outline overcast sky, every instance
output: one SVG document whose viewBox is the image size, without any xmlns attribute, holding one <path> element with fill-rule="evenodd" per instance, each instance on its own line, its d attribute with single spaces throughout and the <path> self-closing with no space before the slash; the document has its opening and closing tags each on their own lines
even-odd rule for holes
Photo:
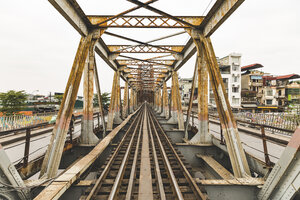
<svg viewBox="0 0 300 200">
<path fill-rule="evenodd" d="M 47 94 L 51 91 L 63 92 L 67 81 L 80 38 L 77 32 L 54 8 L 47 0 L 33 0 L 27 1 L 12 0 L 1 2 L 0 13 L 0 93 L 9 90 L 25 90 L 29 93 L 38 93 Z M 223 57 L 232 52 L 242 53 L 242 66 L 258 62 L 264 66 L 263 71 L 278 75 L 294 73 L 300 74 L 300 0 L 295 0 L 246 0 L 214 34 L 211 38 L 217 57 Z M 173 15 L 202 15 L 210 0 L 160 0 L 152 5 Z M 135 6 L 125 0 L 112 0 L 108 1 L 92 0 L 78 0 L 79 3 L 86 14 L 113 15 Z M 144 41 L 150 40 L 160 36 L 175 32 L 180 30 L 141 30 L 131 30 L 109 29 L 109 31 Z M 112 69 L 97 56 L 96 60 L 100 77 L 100 81 L 102 92 L 110 92 L 113 73 Z M 179 72 L 180 77 L 191 77 L 195 61 L 194 56 Z M 154 44 L 183 44 L 188 40 L 189 36 L 185 34 L 173 39 L 159 42 Z M 103 40 L 108 44 L 124 44 L 124 40 L 119 40 L 104 35 Z M 153 15 L 152 13 L 142 9 L 131 14 Z M 82 93 L 82 86 L 79 91 L 80 96 Z"/>
</svg>

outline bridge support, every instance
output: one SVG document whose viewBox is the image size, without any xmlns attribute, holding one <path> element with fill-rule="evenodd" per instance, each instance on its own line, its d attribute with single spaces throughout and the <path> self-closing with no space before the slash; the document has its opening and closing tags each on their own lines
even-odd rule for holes
<svg viewBox="0 0 300 200">
<path fill-rule="evenodd" d="M 216 104 L 219 115 L 223 133 L 225 138 L 228 151 L 231 163 L 235 177 L 246 177 L 250 175 L 250 170 L 246 158 L 245 153 L 241 144 L 238 132 L 236 123 L 226 94 L 224 85 L 221 76 L 215 54 L 213 48 L 212 44 L 209 37 L 205 37 L 201 31 L 193 29 L 195 30 L 188 30 L 188 32 L 192 37 L 197 49 L 197 53 L 198 57 L 203 56 L 205 61 L 207 64 L 207 68 L 210 78 L 212 88 L 214 93 L 215 99 Z M 201 51 L 204 51 L 202 56 Z"/>
<path fill-rule="evenodd" d="M 201 51 L 201 57 L 197 56 L 197 61 L 198 83 L 198 121 L 199 121 L 197 134 L 190 140 L 190 143 L 211 144 L 212 142 L 212 136 L 209 132 L 209 128 L 208 107 L 208 74 L 205 61 L 204 58 L 203 51 Z"/>
<path fill-rule="evenodd" d="M 129 113 L 128 111 L 129 107 L 129 103 L 128 99 L 129 97 L 128 92 L 129 94 L 129 88 L 128 83 L 129 82 L 125 81 L 124 94 L 123 105 L 122 112 L 122 116 L 124 120 L 128 115 Z"/>
<path fill-rule="evenodd" d="M 80 143 L 83 145 L 95 145 L 98 143 L 99 139 L 94 133 L 93 107 L 94 87 L 94 79 L 95 73 L 94 75 L 95 67 L 95 57 L 94 48 L 92 45 L 89 50 L 88 57 L 84 70 L 83 94 L 84 98 L 83 112 L 83 116 L 81 124 L 81 128 Z"/>
<path fill-rule="evenodd" d="M 101 116 L 103 131 L 103 138 L 105 137 L 106 133 L 106 126 L 104 112 L 102 99 L 100 87 L 99 79 L 96 63 L 94 60 L 95 65 L 94 69 L 95 79 L 95 83 L 97 92 L 99 108 L 99 113 L 100 111 Z"/>
<path fill-rule="evenodd" d="M 113 128 L 113 124 L 119 124 L 123 121 L 122 120 L 120 116 L 120 71 L 115 71 L 114 76 L 112 87 L 112 89 L 110 103 L 108 115 L 107 129 L 110 130 L 114 129 Z"/>
<path fill-rule="evenodd" d="M 171 98 L 172 98 L 171 103 L 171 117 L 168 121 L 168 123 L 172 123 L 174 124 L 178 123 L 178 129 L 180 130 L 184 130 L 183 112 L 182 111 L 181 99 L 179 91 L 178 75 L 176 71 L 173 71 L 172 74 L 172 81 Z"/>
<path fill-rule="evenodd" d="M 131 114 L 132 113 L 134 112 L 134 90 L 131 86 L 130 95 L 130 110 L 129 108 Z"/>
<path fill-rule="evenodd" d="M 67 84 L 61 104 L 54 129 L 53 130 L 52 135 L 49 146 L 45 155 L 40 173 L 40 177 L 52 178 L 56 176 L 59 167 L 67 133 L 68 131 L 70 122 L 80 83 L 85 64 L 90 48 L 94 49 L 95 43 L 100 37 L 104 32 L 103 28 L 89 33 L 86 37 L 82 37 L 78 47 L 77 51 Z"/>
<path fill-rule="evenodd" d="M 161 90 L 159 87 L 157 93 L 158 98 L 157 105 L 157 112 L 160 113 L 162 112 L 162 99 Z"/>
<path fill-rule="evenodd" d="M 162 100 L 162 112 L 160 116 L 165 117 L 167 119 L 169 118 L 169 114 L 168 99 L 168 95 L 167 90 L 166 81 L 163 81 L 163 85 Z"/>
<path fill-rule="evenodd" d="M 295 195 L 296 195 L 300 188 L 300 151 L 299 153 L 300 147 L 300 125 L 296 130 L 285 149 L 280 158 L 273 168 L 261 190 L 259 193 L 258 198 L 259 200 L 278 199 L 294 199 Z"/>
<path fill-rule="evenodd" d="M 6 188 L 4 184 L 10 185 L 17 188 L 17 187 L 21 187 L 25 188 L 25 185 L 21 177 L 15 167 L 13 163 L 12 164 L 0 143 L 0 176 L 1 186 L 0 195 L 0 199 L 16 199 L 27 200 L 31 199 L 30 196 L 29 189 L 18 189 L 14 190 L 13 188 L 9 187 Z"/>
</svg>

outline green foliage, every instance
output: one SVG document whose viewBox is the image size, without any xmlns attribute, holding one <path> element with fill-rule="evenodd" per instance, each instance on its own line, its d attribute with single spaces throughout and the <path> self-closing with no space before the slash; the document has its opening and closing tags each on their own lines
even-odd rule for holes
<svg viewBox="0 0 300 200">
<path fill-rule="evenodd" d="M 110 93 L 105 92 L 101 94 L 102 102 L 104 110 L 108 110 L 108 109 L 110 102 Z M 93 101 L 95 106 L 99 106 L 98 101 L 98 95 L 96 94 L 94 94 L 94 98 Z"/>
<path fill-rule="evenodd" d="M 54 95 L 54 97 L 58 102 L 60 105 L 63 98 L 63 95 Z"/>
<path fill-rule="evenodd" d="M 23 90 L 19 91 L 9 90 L 11 91 L 9 91 L 5 93 L 0 93 L 0 103 L 2 107 L 1 106 L 0 111 L 6 114 L 7 115 L 11 115 L 16 112 L 21 111 L 24 105 L 28 95 Z"/>
</svg>

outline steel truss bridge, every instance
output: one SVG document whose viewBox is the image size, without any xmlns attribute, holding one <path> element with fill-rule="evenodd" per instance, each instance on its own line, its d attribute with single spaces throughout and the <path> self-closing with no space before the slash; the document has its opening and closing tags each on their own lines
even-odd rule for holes
<svg viewBox="0 0 300 200">
<path fill-rule="evenodd" d="M 299 167 L 300 127 L 294 133 L 278 161 L 272 165 L 268 162 L 264 162 L 245 152 L 240 139 L 237 123 L 234 118 L 221 76 L 210 37 L 245 0 L 217 0 L 206 16 L 174 16 L 165 11 L 155 8 L 155 3 L 159 0 L 151 0 L 144 2 L 137 0 L 126 0 L 134 4 L 132 8 L 115 15 L 86 15 L 76 0 L 48 0 L 81 36 L 62 102 L 47 150 L 42 160 L 28 164 L 20 172 L 11 164 L 2 148 L 0 149 L 1 183 L 0 198 L 13 199 L 165 199 L 297 199 L 300 182 Z M 114 71 L 109 110 L 106 121 L 102 105 L 100 85 L 95 57 L 97 53 Z M 185 118 L 182 108 L 178 80 L 178 70 L 196 53 L 196 62 L 193 75 L 190 101 Z M 83 78 L 84 106 L 81 124 L 81 133 L 74 144 L 65 143 L 80 83 Z M 223 140 L 213 137 L 209 129 L 208 92 L 208 77 L 214 94 Z M 159 38 L 150 38 L 146 42 L 124 36 L 123 32 L 131 28 L 146 29 L 153 32 L 162 29 L 180 29 L 180 31 L 169 35 L 163 35 Z M 193 96 L 196 85 L 198 86 L 198 126 L 196 131 L 191 131 L 190 120 L 192 113 Z M 98 132 L 94 133 L 93 102 L 94 89 L 98 93 L 99 108 L 102 124 Z M 155 42 L 175 37 L 182 34 L 189 34 L 189 40 L 183 45 L 172 44 L 156 46 Z M 136 44 L 132 45 L 126 43 L 115 45 L 106 44 L 103 39 L 103 34 Z M 141 8 L 154 12 L 152 16 L 130 15 L 130 13 Z M 33 181 L 22 181 L 37 171 L 39 171 L 39 178 Z M 124 96 L 121 97 L 120 79 L 125 80 Z M 136 54 L 152 55 L 147 59 L 135 57 Z M 123 31 L 118 34 L 111 32 L 115 28 Z M 171 80 L 171 88 L 167 88 L 167 80 Z"/>
</svg>

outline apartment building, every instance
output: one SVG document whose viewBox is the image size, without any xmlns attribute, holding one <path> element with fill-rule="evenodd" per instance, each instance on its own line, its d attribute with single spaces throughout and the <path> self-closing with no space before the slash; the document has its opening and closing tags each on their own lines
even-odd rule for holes
<svg viewBox="0 0 300 200">
<path fill-rule="evenodd" d="M 227 56 L 218 60 L 220 72 L 225 86 L 226 92 L 228 95 L 229 101 L 233 109 L 239 109 L 241 106 L 241 70 L 240 66 L 241 60 L 241 54 L 236 53 L 232 53 Z M 181 89 L 181 95 L 183 103 L 187 104 L 189 100 L 191 92 L 191 88 L 192 78 L 183 78 L 179 80 L 179 86 Z M 209 89 L 208 87 L 209 93 L 208 97 L 209 99 L 209 105 L 215 107 L 215 101 L 213 92 L 209 82 Z M 198 92 L 198 86 L 197 83 L 195 87 L 194 100 L 195 100 L 197 96 Z"/>
<path fill-rule="evenodd" d="M 256 63 L 254 64 L 248 65 L 240 68 L 242 72 L 241 77 L 241 101 L 243 110 L 247 110 L 249 111 L 257 108 L 258 105 L 262 104 L 262 99 L 263 81 L 263 77 L 264 73 L 256 69 L 263 68 L 263 65 Z"/>
</svg>

